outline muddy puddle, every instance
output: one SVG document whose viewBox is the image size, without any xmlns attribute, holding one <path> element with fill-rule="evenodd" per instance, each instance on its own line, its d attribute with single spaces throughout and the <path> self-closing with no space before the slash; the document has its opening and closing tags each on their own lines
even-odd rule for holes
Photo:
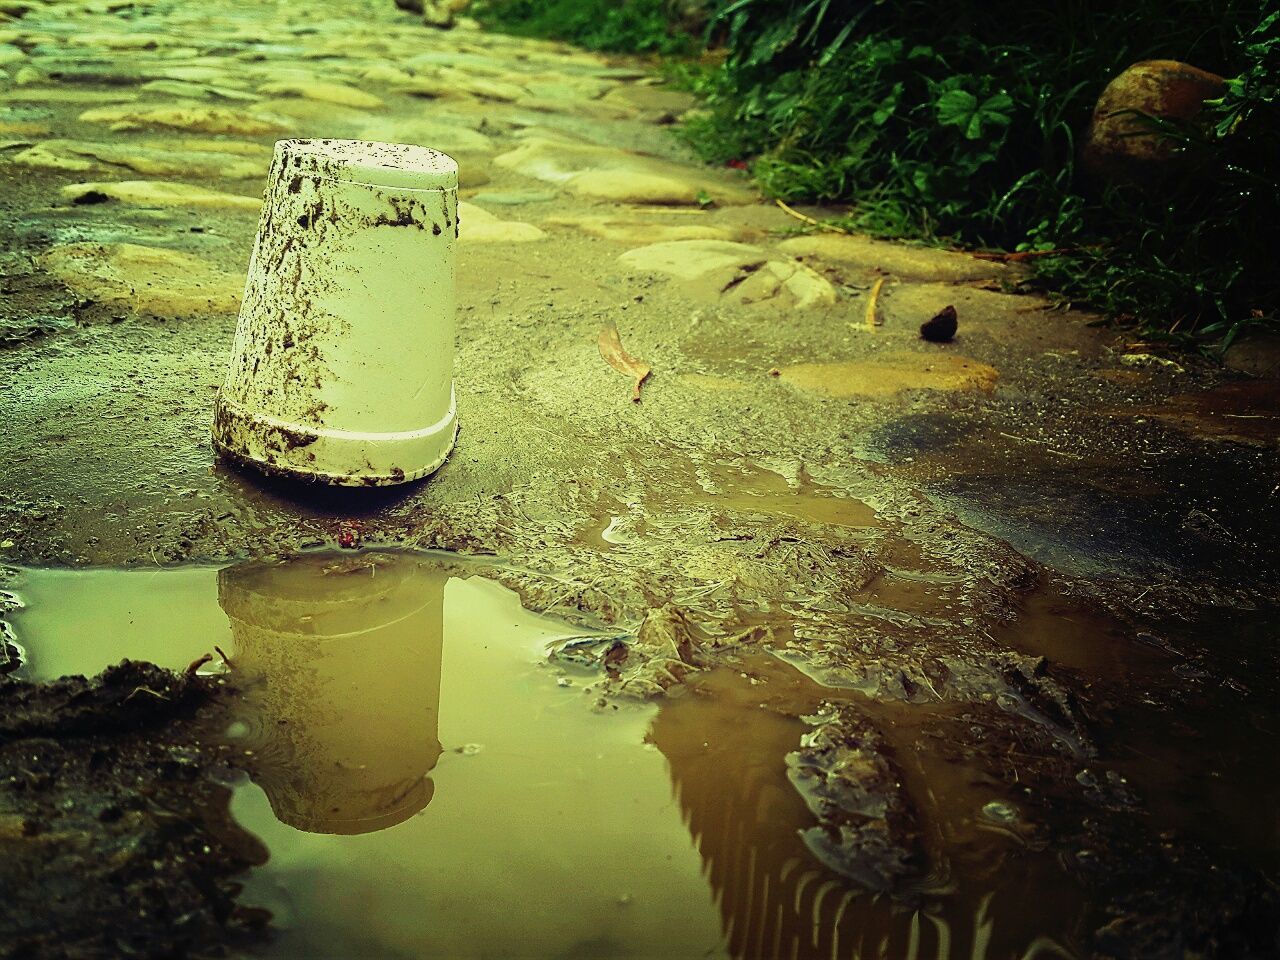
<svg viewBox="0 0 1280 960">
<path fill-rule="evenodd" d="M 578 540 L 595 549 L 604 550 L 636 544 L 651 536 L 687 526 L 692 515 L 705 514 L 722 524 L 745 520 L 780 520 L 836 528 L 848 532 L 871 531 L 882 526 L 872 505 L 816 482 L 798 464 L 790 475 L 748 461 L 714 460 L 669 454 L 660 474 L 628 496 L 613 496 L 601 504 L 602 516 L 578 531 Z M 616 490 L 628 487 L 621 475 L 610 486 Z"/>
<path fill-rule="evenodd" d="M 1218 691 L 1206 689 L 1174 718 L 1149 703 L 1162 678 L 1189 659 L 1049 593 L 1036 595 L 1002 638 L 1012 649 L 1055 658 L 1064 668 L 1132 687 L 1137 702 L 1113 713 L 1101 699 L 1096 750 L 1054 745 L 1047 759 L 1004 730 L 993 752 L 978 745 L 1012 722 L 1001 703 L 966 703 L 923 694 L 913 703 L 819 681 L 783 650 L 757 647 L 692 676 L 659 706 L 600 696 L 600 676 L 562 666 L 547 655 L 584 629 L 524 610 L 515 594 L 443 555 L 372 551 L 312 554 L 289 561 L 153 570 L 17 570 L 3 584 L 23 604 L 6 615 L 32 680 L 95 671 L 126 656 L 225 676 L 235 689 L 205 734 L 235 752 L 231 813 L 271 854 L 245 877 L 240 903 L 272 912 L 274 935 L 258 955 L 281 958 L 540 957 L 1039 958 L 1083 956 L 1114 892 L 1076 868 L 1097 839 L 1081 822 L 1116 814 L 1139 831 L 1191 831 L 1224 863 L 1274 862 L 1276 779 L 1265 759 L 1275 714 L 1256 705 L 1230 710 Z M 888 575 L 880 587 L 927 610 L 928 583 Z M 860 837 L 852 854 L 832 848 L 843 829 Z M 1114 799 L 1090 807 L 1089 793 L 1107 790 Z M 1134 815 L 1129 795 L 1155 800 Z"/>
</svg>

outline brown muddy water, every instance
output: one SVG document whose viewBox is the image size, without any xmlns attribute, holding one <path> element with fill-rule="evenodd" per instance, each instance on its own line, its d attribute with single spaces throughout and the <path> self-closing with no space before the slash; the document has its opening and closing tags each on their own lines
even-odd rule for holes
<svg viewBox="0 0 1280 960">
<path fill-rule="evenodd" d="M 451 559 L 430 553 L 370 552 L 307 555 L 290 561 L 156 570 L 17 570 L 10 585 L 23 605 L 8 616 L 32 680 L 91 673 L 128 656 L 178 669 L 214 653 L 202 671 L 231 673 L 240 692 L 208 733 L 239 750 L 245 773 L 233 781 L 232 815 L 267 846 L 271 859 L 246 877 L 241 903 L 271 911 L 276 934 L 260 955 L 275 958 L 547 957 L 1042 958 L 1082 956 L 1104 896 L 1063 867 L 1071 854 L 1048 839 L 1071 831 L 1035 804 L 1017 775 L 999 778 L 948 743 L 948 730 L 982 723 L 982 716 L 955 702 L 873 702 L 857 690 L 822 684 L 771 650 L 756 650 L 694 677 L 661 705 L 599 700 L 590 676 L 553 664 L 547 653 L 583 628 L 523 610 L 515 594 Z M 1180 741 L 1139 703 L 1124 713 L 1126 736 L 1102 761 L 1081 763 L 1081 774 L 1147 795 L 1154 828 L 1196 830 L 1228 858 L 1274 864 L 1276 777 L 1266 758 L 1275 716 L 1233 713 L 1216 701 L 1187 721 L 1206 728 Z M 804 839 L 816 821 L 795 754 L 832 703 L 851 702 L 873 719 L 898 761 L 902 790 L 914 800 L 930 869 L 892 896 L 862 887 L 822 865 Z M 1053 656 L 1073 669 L 1137 681 L 1170 669 L 1169 651 L 1129 640 L 1119 626 L 1058 596 L 1035 595 L 1004 639 L 1015 649 Z M 927 607 L 922 584 L 902 580 L 890 589 Z M 867 521 L 852 503 L 841 516 L 853 527 Z"/>
</svg>

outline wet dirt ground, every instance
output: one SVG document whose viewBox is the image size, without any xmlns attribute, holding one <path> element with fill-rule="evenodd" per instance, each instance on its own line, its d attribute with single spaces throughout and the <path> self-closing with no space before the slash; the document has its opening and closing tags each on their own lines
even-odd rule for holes
<svg viewBox="0 0 1280 960">
<path fill-rule="evenodd" d="M 6 592 L 4 704 L 47 697 L 39 721 L 0 727 L 0 841 L 11 856 L 0 955 L 58 956 L 56 877 L 121 837 L 203 892 L 198 951 L 160 911 L 130 934 L 135 955 L 247 949 L 273 956 L 1265 956 L 1277 950 L 1276 603 L 1280 389 L 1206 359 L 1169 354 L 1025 293 L 1014 269 L 953 253 L 833 235 L 798 236 L 799 222 L 754 196 L 742 178 L 695 164 L 666 129 L 691 103 L 644 64 L 459 27 L 437 32 L 385 3 L 159 2 L 9 3 L 0 22 L 0 560 Z M 216 461 L 207 441 L 213 392 L 223 378 L 272 140 L 319 134 L 426 143 L 459 158 L 463 187 L 456 384 L 462 435 L 449 463 L 430 480 L 391 491 L 314 491 L 248 476 Z M 165 738 L 64 725 L 78 693 L 36 684 L 134 658 L 178 671 L 207 654 L 208 696 L 179 720 L 160 713 Z M 128 794 L 160 797 L 215 854 L 185 860 L 152 816 L 94 819 Z M 597 351 L 599 328 L 612 319 L 627 350 L 654 367 L 639 404 Z M 918 326 L 950 303 L 960 319 L 953 343 L 925 343 Z M 107 874 L 93 875 L 98 917 L 112 913 Z M 870 286 L 883 276 L 877 323 L 865 322 Z M 84 932 L 84 956 L 123 955 Z M 155 751 L 191 751 L 176 767 Z"/>
</svg>

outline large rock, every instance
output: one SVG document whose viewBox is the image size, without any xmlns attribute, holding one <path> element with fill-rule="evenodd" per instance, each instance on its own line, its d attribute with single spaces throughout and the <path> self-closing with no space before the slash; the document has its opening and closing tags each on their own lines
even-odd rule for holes
<svg viewBox="0 0 1280 960">
<path fill-rule="evenodd" d="M 1280 335 L 1268 334 L 1249 337 L 1236 340 L 1227 351 L 1223 359 L 1224 364 L 1230 369 L 1256 376 L 1280 380 Z"/>
<path fill-rule="evenodd" d="M 54 247 L 41 257 L 42 264 L 74 292 L 85 299 L 133 312 L 169 317 L 229 314 L 238 311 L 244 284 L 243 277 L 224 272 L 189 254 L 168 249 L 130 244 L 73 243 Z"/>
<path fill-rule="evenodd" d="M 1127 177 L 1140 176 L 1175 156 L 1177 146 L 1153 130 L 1147 116 L 1182 122 L 1194 121 L 1200 114 L 1206 100 L 1221 96 L 1227 90 L 1223 77 L 1181 62 L 1169 60 L 1152 60 L 1135 63 L 1108 84 L 1097 102 L 1082 151 L 1082 159 L 1086 167 L 1096 174 L 1106 177 Z"/>
<path fill-rule="evenodd" d="M 470 0 L 394 0 L 397 8 L 422 15 L 426 25 L 443 28 L 453 27 L 456 16 L 469 6 Z"/>
<path fill-rule="evenodd" d="M 470 5 L 470 0 L 424 0 L 423 7 L 423 15 L 424 21 L 427 25 L 441 28 L 449 28 L 454 25 L 457 15 L 465 10 Z"/>
</svg>

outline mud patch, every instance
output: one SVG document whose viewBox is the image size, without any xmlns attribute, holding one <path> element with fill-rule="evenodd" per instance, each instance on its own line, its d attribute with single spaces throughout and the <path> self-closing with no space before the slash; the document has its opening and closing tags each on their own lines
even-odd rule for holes
<svg viewBox="0 0 1280 960">
<path fill-rule="evenodd" d="M 207 776 L 216 755 L 193 738 L 193 716 L 214 696 L 215 681 L 167 672 L 150 665 L 125 660 L 92 680 L 73 676 L 45 686 L 0 677 L 0 885 L 0 957 L 215 956 L 234 944 L 243 947 L 260 937 L 266 915 L 236 907 L 237 876 L 267 856 L 259 844 L 229 819 L 230 792 Z"/>
</svg>

